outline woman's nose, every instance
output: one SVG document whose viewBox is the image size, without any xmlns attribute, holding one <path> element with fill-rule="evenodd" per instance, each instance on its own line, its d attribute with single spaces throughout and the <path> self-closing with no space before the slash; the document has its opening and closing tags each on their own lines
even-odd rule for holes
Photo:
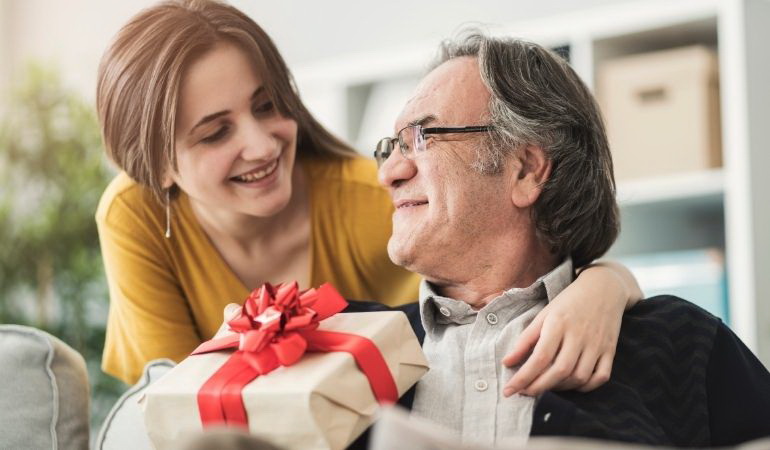
<svg viewBox="0 0 770 450">
<path fill-rule="evenodd" d="M 241 128 L 241 140 L 240 144 L 241 148 L 241 158 L 245 160 L 270 160 L 277 156 L 280 151 L 280 143 L 278 138 L 271 128 L 269 124 L 254 119 L 245 121 Z"/>
</svg>

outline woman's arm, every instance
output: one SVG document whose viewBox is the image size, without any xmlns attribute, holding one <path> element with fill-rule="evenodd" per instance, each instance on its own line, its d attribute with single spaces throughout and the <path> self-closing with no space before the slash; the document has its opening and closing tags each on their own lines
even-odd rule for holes
<svg viewBox="0 0 770 450">
<path fill-rule="evenodd" d="M 603 261 L 584 266 L 579 272 L 577 279 L 549 303 L 523 332 L 513 349 L 502 361 L 507 366 L 513 366 L 527 358 L 522 366 L 506 385 L 503 392 L 507 396 L 517 393 L 535 396 L 547 390 L 576 389 L 584 392 L 592 390 L 605 383 L 610 376 L 623 313 L 643 298 L 643 294 L 633 274 L 623 265 L 615 262 Z"/>
<path fill-rule="evenodd" d="M 127 383 L 132 384 L 140 377 L 145 364 L 151 360 L 162 357 L 180 360 L 201 342 L 192 320 L 190 310 L 170 266 L 163 248 L 163 225 L 144 216 L 139 207 L 129 206 L 117 198 L 112 198 L 106 207 L 101 207 L 96 216 L 101 248 L 110 295 L 110 303 L 102 365 L 103 370 Z"/>
</svg>

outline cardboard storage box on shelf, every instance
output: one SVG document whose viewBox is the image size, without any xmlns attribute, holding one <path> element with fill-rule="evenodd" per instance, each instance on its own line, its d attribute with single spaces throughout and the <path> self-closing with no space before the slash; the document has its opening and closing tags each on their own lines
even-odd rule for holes
<svg viewBox="0 0 770 450">
<path fill-rule="evenodd" d="M 605 120 L 614 163 L 616 179 L 623 180 L 705 170 L 721 166 L 721 140 L 717 57 L 713 49 L 697 45 L 623 57 L 607 61 L 599 67 L 597 82 L 597 95 Z"/>
<path fill-rule="evenodd" d="M 248 383 L 240 393 L 248 420 L 249 432 L 283 448 L 292 449 L 343 449 L 371 424 L 378 407 L 368 379 L 359 369 L 351 354 L 343 352 L 319 353 L 308 352 L 294 365 L 279 368 Z M 201 431 L 202 426 L 197 395 L 202 386 L 232 356 L 229 350 L 190 356 L 149 387 L 141 400 L 148 432 L 153 443 L 159 450 L 173 448 Z M 400 397 L 427 372 L 427 364 L 418 341 L 404 313 L 388 312 L 340 313 L 320 322 L 319 330 L 349 333 L 367 338 L 376 345 L 393 377 Z"/>
</svg>

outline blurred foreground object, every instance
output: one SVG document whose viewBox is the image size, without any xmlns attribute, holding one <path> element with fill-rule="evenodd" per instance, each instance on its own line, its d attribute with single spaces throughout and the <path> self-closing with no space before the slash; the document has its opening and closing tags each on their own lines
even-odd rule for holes
<svg viewBox="0 0 770 450">
<path fill-rule="evenodd" d="M 42 331 L 30 327 L 14 325 L 0 325 L 0 425 L 0 448 L 7 449 L 84 449 L 89 447 L 89 388 L 85 362 L 80 354 L 58 339 Z"/>
<path fill-rule="evenodd" d="M 533 437 L 524 442 L 509 442 L 494 446 L 466 444 L 460 443 L 458 438 L 452 432 L 422 418 L 413 416 L 405 409 L 395 406 L 383 410 L 373 430 L 371 441 L 370 450 L 408 449 L 413 450 L 493 450 L 497 449 L 514 450 L 595 450 L 608 449 L 629 450 L 652 449 L 663 450 L 676 448 L 674 447 L 645 445 L 615 441 L 573 437 Z M 731 448 L 737 450 L 763 450 L 770 449 L 770 437 L 752 441 L 733 447 L 719 447 L 723 449 Z"/>
</svg>

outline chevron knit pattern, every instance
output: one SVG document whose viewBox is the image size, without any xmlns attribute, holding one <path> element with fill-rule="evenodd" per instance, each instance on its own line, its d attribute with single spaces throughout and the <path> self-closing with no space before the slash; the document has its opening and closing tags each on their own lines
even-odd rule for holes
<svg viewBox="0 0 770 450">
<path fill-rule="evenodd" d="M 583 393 L 573 391 L 556 394 L 562 399 L 577 405 L 569 434 L 625 441 L 686 446 L 708 446 L 710 441 L 706 375 L 710 354 L 720 319 L 692 304 L 676 297 L 658 296 L 641 302 L 624 315 L 611 381 L 593 392 Z"/>
</svg>

